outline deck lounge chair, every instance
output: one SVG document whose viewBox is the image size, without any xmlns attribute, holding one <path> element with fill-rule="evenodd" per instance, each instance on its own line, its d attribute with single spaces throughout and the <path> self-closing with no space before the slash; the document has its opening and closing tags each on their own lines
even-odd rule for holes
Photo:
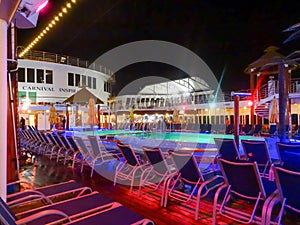
<svg viewBox="0 0 300 225">
<path fill-rule="evenodd" d="M 249 135 L 252 134 L 252 130 L 253 128 L 252 124 L 245 124 L 245 125 L 242 130 L 245 135 Z"/>
<path fill-rule="evenodd" d="M 76 143 L 72 136 L 66 136 L 66 138 L 68 142 L 72 148 L 73 150 L 76 154 L 74 154 L 73 162 L 72 164 L 72 168 L 74 168 L 76 163 L 82 164 L 84 159 L 84 158 L 81 152 L 80 153 L 80 149 L 79 147 Z"/>
<path fill-rule="evenodd" d="M 216 175 L 214 171 L 204 174 L 200 170 L 197 163 L 195 158 L 192 153 L 182 153 L 174 152 L 170 155 L 176 167 L 178 172 L 169 177 L 165 182 L 164 207 L 167 207 L 167 203 L 169 199 L 174 199 L 174 200 L 194 206 L 195 213 L 194 213 L 196 221 L 199 216 L 200 200 L 209 194 L 209 192 L 219 187 L 223 183 L 223 179 L 221 175 Z M 190 190 L 185 190 L 181 188 L 177 188 L 179 183 L 183 187 L 189 187 Z"/>
<path fill-rule="evenodd" d="M 140 159 L 135 153 L 131 146 L 126 144 L 117 143 L 123 157 L 124 161 L 120 161 L 116 168 L 116 170 L 114 180 L 114 185 L 116 185 L 116 183 L 120 181 L 124 184 L 129 184 L 126 182 L 129 182 L 130 188 L 130 192 L 132 192 L 133 191 L 134 183 L 137 178 L 140 178 L 141 173 L 145 168 L 146 164 L 143 164 L 143 163 Z"/>
<path fill-rule="evenodd" d="M 214 138 L 215 143 L 218 150 L 218 153 L 217 157 L 220 158 L 231 161 L 239 161 L 240 157 L 239 154 L 238 149 L 234 140 L 232 139 Z"/>
<path fill-rule="evenodd" d="M 299 165 L 300 159 L 300 144 L 295 144 L 281 143 L 277 143 L 277 148 L 278 154 L 280 161 L 281 166 L 286 169 L 300 172 L 300 163 Z"/>
<path fill-rule="evenodd" d="M 71 181 L 62 182 L 57 184 L 49 185 L 37 188 L 31 187 L 33 189 L 28 189 L 24 191 L 11 194 L 8 195 L 7 198 L 8 205 L 12 206 L 20 203 L 25 202 L 36 200 L 42 200 L 48 203 L 52 203 L 52 200 L 56 197 L 72 193 L 77 197 L 82 195 L 88 193 L 92 192 L 91 188 L 85 186 L 73 180 L 69 180 Z M 17 184 L 19 182 L 13 182 L 15 183 L 10 183 L 9 185 Z"/>
<path fill-rule="evenodd" d="M 280 203 L 281 207 L 280 208 L 279 213 L 275 218 L 277 217 L 276 224 L 282 224 L 281 222 L 283 218 L 285 210 L 287 208 L 291 210 L 299 215 L 300 213 L 300 194 L 299 190 L 300 182 L 300 172 L 296 172 L 284 169 L 277 166 L 273 166 L 274 175 L 277 187 L 276 196 L 270 199 L 268 210 L 266 209 L 265 224 L 271 224 L 275 221 L 272 221 L 272 213 L 275 206 Z"/>
<path fill-rule="evenodd" d="M 161 204 L 163 204 L 164 190 L 164 186 L 163 184 L 166 179 L 170 176 L 172 172 L 172 168 L 171 165 L 168 165 L 167 161 L 160 148 L 151 148 L 143 146 L 142 148 L 149 164 L 149 166 L 142 172 L 139 187 L 139 194 L 140 196 L 142 192 L 142 188 L 147 186 L 148 187 L 155 191 L 160 188 L 162 188 L 161 200 Z M 173 172 L 175 172 L 174 169 Z"/>
<path fill-rule="evenodd" d="M 270 169 L 271 161 L 269 153 L 266 142 L 264 141 L 260 141 L 252 140 L 250 141 L 246 140 L 242 140 L 241 142 L 243 146 L 244 151 L 246 154 L 246 158 L 247 162 L 257 162 L 261 176 L 268 177 L 269 169 Z"/>
<path fill-rule="evenodd" d="M 92 153 L 91 149 L 87 147 L 85 143 L 81 137 L 75 137 L 75 141 L 77 144 L 82 155 L 82 160 L 83 160 L 81 164 L 81 174 L 83 171 L 84 165 L 87 165 L 91 167 L 92 162 L 94 159 L 93 153 Z"/>
<path fill-rule="evenodd" d="M 55 138 L 54 137 L 51 133 L 47 133 L 47 137 L 48 137 L 53 146 L 50 153 L 47 155 L 51 158 L 50 159 L 57 157 L 59 157 L 59 153 L 63 150 L 63 146 L 62 144 L 60 145 L 57 143 Z"/>
<path fill-rule="evenodd" d="M 88 136 L 89 142 L 90 140 L 91 150 L 92 150 L 91 152 L 94 159 L 92 160 L 91 165 L 92 168 L 91 173 L 91 177 L 93 176 L 93 172 L 96 166 L 98 166 L 116 159 L 116 155 L 110 153 L 105 150 L 104 150 L 99 146 L 99 142 L 98 141 L 97 136 Z"/>
<path fill-rule="evenodd" d="M 33 220 L 25 224 L 32 225 L 49 224 L 47 223 L 55 224 L 59 224 L 65 221 L 69 221 L 98 211 L 112 207 L 116 204 L 119 205 L 119 203 L 115 203 L 114 201 L 107 197 L 102 195 L 97 192 L 93 192 L 86 195 L 71 199 L 69 199 L 51 204 L 16 214 L 15 216 L 11 214 L 6 217 L 15 221 L 16 224 L 21 224 L 21 221 L 28 220 L 29 218 Z M 2 201 L 0 204 L 2 209 L 6 211 L 6 214 L 10 214 L 9 213 L 7 205 Z M 20 220 L 16 220 L 17 217 Z M 10 224 L 15 224 L 13 223 L 7 223 Z"/>
<path fill-rule="evenodd" d="M 84 225 L 99 224 L 120 225 L 120 224 L 125 225 L 154 225 L 153 221 L 150 220 L 121 205 L 119 205 L 115 204 L 114 207 L 98 212 L 92 214 L 73 221 L 65 224 L 68 225 Z"/>
<path fill-rule="evenodd" d="M 252 134 L 254 136 L 260 136 L 262 131 L 262 125 L 261 124 L 257 124 L 254 126 L 254 130 Z"/>
<path fill-rule="evenodd" d="M 264 219 L 264 215 L 260 215 L 258 212 L 258 204 L 266 202 L 263 206 L 265 209 L 268 205 L 266 199 L 273 194 L 276 189 L 275 183 L 261 177 L 259 173 L 258 167 L 256 162 L 250 163 L 243 162 L 241 163 L 228 161 L 223 159 L 218 159 L 218 162 L 225 180 L 225 183 L 215 192 L 213 211 L 213 224 L 216 224 L 217 214 L 226 217 L 239 223 L 243 223 L 247 224 L 252 223 L 256 223 L 261 224 Z M 251 212 L 243 210 L 243 207 L 237 207 L 241 205 L 241 200 L 244 200 L 248 206 L 253 205 Z"/>
</svg>

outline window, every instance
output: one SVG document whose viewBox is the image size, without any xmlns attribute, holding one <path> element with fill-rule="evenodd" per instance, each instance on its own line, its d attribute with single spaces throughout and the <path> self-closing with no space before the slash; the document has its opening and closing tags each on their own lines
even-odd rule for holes
<svg viewBox="0 0 300 225">
<path fill-rule="evenodd" d="M 36 103 L 36 92 L 28 92 L 30 101 L 32 102 L 30 103 Z"/>
<path fill-rule="evenodd" d="M 96 78 L 93 78 L 93 89 L 96 89 Z"/>
<path fill-rule="evenodd" d="M 24 91 L 18 91 L 18 94 L 19 102 L 23 102 L 26 98 L 26 92 Z"/>
<path fill-rule="evenodd" d="M 34 83 L 35 82 L 34 75 L 34 69 L 32 68 L 27 68 L 27 82 Z"/>
<path fill-rule="evenodd" d="M 46 70 L 46 83 L 49 84 L 53 84 L 53 71 L 51 70 Z"/>
<path fill-rule="evenodd" d="M 75 77 L 75 86 L 80 86 L 80 74 L 76 74 Z"/>
<path fill-rule="evenodd" d="M 111 88 L 109 87 L 111 86 L 110 82 L 104 82 L 104 91 L 106 92 L 110 92 Z"/>
<path fill-rule="evenodd" d="M 86 86 L 86 76 L 83 75 L 82 78 L 82 86 Z"/>
<path fill-rule="evenodd" d="M 18 81 L 21 82 L 25 82 L 25 68 L 18 68 Z"/>
<path fill-rule="evenodd" d="M 68 86 L 74 86 L 74 74 L 72 73 L 68 73 Z"/>
<path fill-rule="evenodd" d="M 36 78 L 38 79 L 36 79 L 37 83 L 44 83 L 44 70 L 38 69 L 37 70 Z"/>
<path fill-rule="evenodd" d="M 91 88 L 92 86 L 91 81 L 92 83 L 92 81 L 91 77 L 88 77 L 88 87 Z"/>
</svg>

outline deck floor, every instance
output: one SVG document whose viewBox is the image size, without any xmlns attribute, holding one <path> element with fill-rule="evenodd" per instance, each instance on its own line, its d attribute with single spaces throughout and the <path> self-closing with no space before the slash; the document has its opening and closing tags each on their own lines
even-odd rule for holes
<svg viewBox="0 0 300 225">
<path fill-rule="evenodd" d="M 85 168 L 84 172 L 80 174 L 80 166 L 74 169 L 70 166 L 65 166 L 58 164 L 54 161 L 42 156 L 37 156 L 33 163 L 28 163 L 21 166 L 20 179 L 31 182 L 36 186 L 43 186 L 73 179 L 90 187 L 95 191 L 97 191 L 119 202 L 130 209 L 154 221 L 158 225 L 162 225 L 179 224 L 183 225 L 204 224 L 212 224 L 212 197 L 208 197 L 201 201 L 200 208 L 200 219 L 195 222 L 193 212 L 186 207 L 175 203 L 170 203 L 167 208 L 160 207 L 159 196 L 155 193 L 147 193 L 140 196 L 138 195 L 137 191 L 130 193 L 128 186 L 122 185 L 118 185 L 114 186 L 112 181 L 96 173 L 90 179 L 90 168 Z M 284 224 L 300 224 L 299 216 L 287 215 L 284 221 Z M 218 217 L 218 224 L 239 224 L 227 219 Z M 108 165 L 105 169 L 105 177 L 112 177 L 112 171 Z M 241 207 L 247 207 L 247 203 L 246 203 Z"/>
</svg>

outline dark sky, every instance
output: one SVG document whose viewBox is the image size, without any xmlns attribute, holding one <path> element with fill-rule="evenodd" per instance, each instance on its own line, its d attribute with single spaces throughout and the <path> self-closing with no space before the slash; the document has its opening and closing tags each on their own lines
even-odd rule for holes
<svg viewBox="0 0 300 225">
<path fill-rule="evenodd" d="M 244 74 L 244 69 L 263 54 L 264 49 L 271 45 L 278 46 L 281 53 L 286 54 L 298 49 L 300 40 L 282 44 L 289 34 L 281 31 L 294 24 L 300 22 L 300 2 L 289 0 L 235 1 L 193 0 L 82 0 L 77 0 L 77 4 L 73 8 L 71 12 L 35 46 L 34 50 L 46 51 L 70 55 L 93 61 L 99 56 L 117 46 L 134 41 L 151 39 L 169 41 L 185 47 L 194 52 L 205 61 L 218 79 L 226 65 L 222 89 L 229 90 L 247 89 L 249 84 L 248 75 Z M 123 85 L 141 76 L 159 75 L 167 77 L 184 76 L 173 67 L 156 63 L 140 63 L 124 68 L 116 73 L 117 84 L 115 88 L 116 92 Z M 18 30 L 18 45 L 26 46 L 44 27 L 65 1 L 59 0 L 49 0 L 49 5 L 40 16 L 37 28 L 29 30 Z"/>
</svg>

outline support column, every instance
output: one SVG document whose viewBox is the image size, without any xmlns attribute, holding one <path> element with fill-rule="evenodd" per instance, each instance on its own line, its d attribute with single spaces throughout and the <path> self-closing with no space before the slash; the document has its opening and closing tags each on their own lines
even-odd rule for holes
<svg viewBox="0 0 300 225">
<path fill-rule="evenodd" d="M 6 21 L 0 18 L 0 46 L 1 44 L 0 53 L 0 85 L 1 89 L 0 102 L 1 107 L 2 107 L 0 119 L 0 168 L 0 197 L 6 202 L 7 188 L 7 132 L 7 106 L 8 102 L 7 89 L 7 31 L 8 25 Z"/>
<path fill-rule="evenodd" d="M 279 64 L 279 132 L 280 142 L 282 143 L 286 141 L 285 128 L 286 119 L 287 107 L 287 100 L 288 100 L 287 96 L 287 92 L 286 87 L 287 89 L 286 80 L 286 69 L 284 64 L 283 62 Z"/>
<path fill-rule="evenodd" d="M 250 124 L 254 125 L 254 117 L 255 107 L 254 109 L 255 105 L 255 92 L 254 94 L 255 88 L 255 80 L 256 74 L 253 72 L 251 72 L 250 75 L 250 90 L 252 94 L 252 98 L 251 99 L 253 103 L 250 109 Z"/>
<path fill-rule="evenodd" d="M 236 95 L 234 97 L 234 139 L 237 147 L 239 150 L 239 125 L 240 123 L 239 118 L 240 120 L 239 115 L 239 97 L 240 96 Z"/>
<path fill-rule="evenodd" d="M 69 130 L 70 126 L 69 110 L 69 105 L 67 102 L 66 107 L 66 125 L 65 129 L 68 130 Z"/>
</svg>

